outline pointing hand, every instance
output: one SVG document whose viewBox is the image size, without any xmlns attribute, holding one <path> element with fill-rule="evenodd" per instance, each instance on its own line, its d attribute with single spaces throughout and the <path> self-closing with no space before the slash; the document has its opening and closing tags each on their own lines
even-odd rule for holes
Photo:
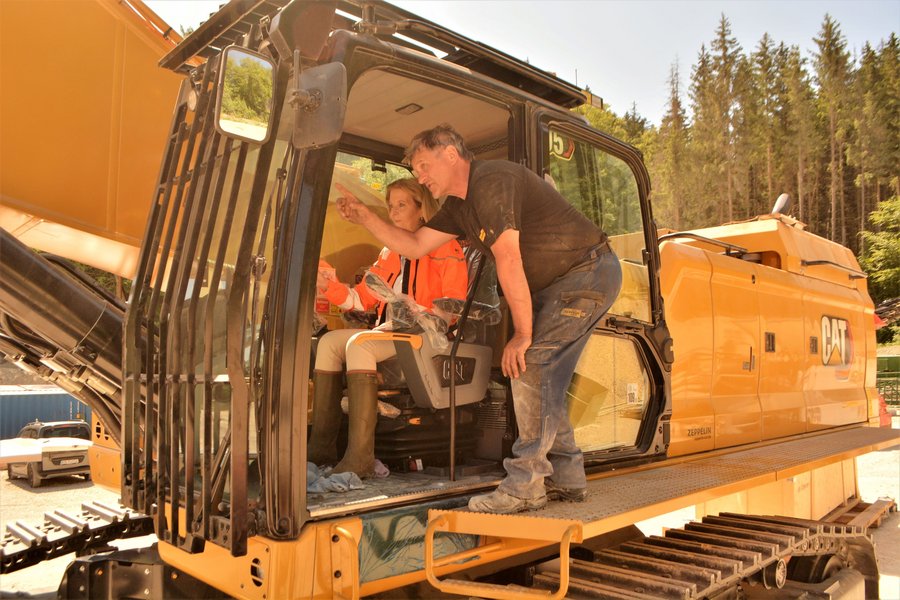
<svg viewBox="0 0 900 600">
<path fill-rule="evenodd" d="M 337 200 L 337 204 L 339 213 L 343 219 L 356 224 L 364 224 L 368 219 L 371 213 L 367 207 L 352 194 L 349 190 L 339 183 L 334 183 L 335 187 L 341 195 Z"/>
</svg>

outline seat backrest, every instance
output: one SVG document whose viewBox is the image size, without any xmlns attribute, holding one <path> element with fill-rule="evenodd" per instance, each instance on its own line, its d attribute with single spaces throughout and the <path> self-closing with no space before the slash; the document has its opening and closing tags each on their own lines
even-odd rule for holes
<svg viewBox="0 0 900 600">
<path fill-rule="evenodd" d="M 489 328 L 497 322 L 499 316 L 496 271 L 493 261 L 489 260 L 471 245 L 464 249 L 469 271 L 469 296 L 472 300 L 472 307 L 466 321 L 456 333 L 460 338 L 455 361 L 455 382 L 456 404 L 460 406 L 480 401 L 485 397 L 490 376 L 493 348 L 486 344 Z M 395 339 L 397 358 L 411 396 L 417 405 L 425 408 L 442 409 L 450 406 L 450 375 L 452 371 L 449 348 L 436 349 L 428 335 L 419 335 L 420 342 L 412 343 L 406 339 Z M 483 260 L 480 276 L 475 276 Z"/>
<path fill-rule="evenodd" d="M 428 336 L 420 336 L 422 340 L 421 346 L 417 348 L 405 341 L 394 340 L 398 359 L 412 397 L 417 405 L 426 408 L 441 409 L 450 407 L 450 385 L 451 363 L 449 349 L 445 352 L 435 350 L 431 344 Z M 489 381 L 492 356 L 492 347 L 483 345 L 461 342 L 458 348 L 455 361 L 456 405 L 460 406 L 480 401 L 485 397 Z"/>
</svg>

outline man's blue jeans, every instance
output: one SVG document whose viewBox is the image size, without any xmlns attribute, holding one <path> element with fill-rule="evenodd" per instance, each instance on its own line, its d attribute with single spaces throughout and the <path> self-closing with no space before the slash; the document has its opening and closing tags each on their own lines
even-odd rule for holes
<svg viewBox="0 0 900 600">
<path fill-rule="evenodd" d="M 511 383 L 519 436 L 512 448 L 513 457 L 503 460 L 507 475 L 497 489 L 518 498 L 536 498 L 545 494 L 543 482 L 547 476 L 558 487 L 574 489 L 586 487 L 583 456 L 576 443 L 567 408 L 567 391 L 581 353 L 596 325 L 618 296 L 622 280 L 621 268 L 615 253 L 601 246 L 543 290 L 532 295 L 533 313 L 532 344 L 526 352 L 526 371 Z"/>
</svg>

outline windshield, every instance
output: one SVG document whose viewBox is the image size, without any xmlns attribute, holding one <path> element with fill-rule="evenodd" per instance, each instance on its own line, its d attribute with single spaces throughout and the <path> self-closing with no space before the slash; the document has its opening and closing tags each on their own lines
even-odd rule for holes
<svg viewBox="0 0 900 600">
<path fill-rule="evenodd" d="M 49 427 L 45 427 L 41 429 L 40 437 L 45 438 L 52 438 L 69 437 L 78 438 L 86 440 L 90 439 L 89 431 L 86 425 L 85 426 L 71 425 L 73 426 Z"/>
</svg>

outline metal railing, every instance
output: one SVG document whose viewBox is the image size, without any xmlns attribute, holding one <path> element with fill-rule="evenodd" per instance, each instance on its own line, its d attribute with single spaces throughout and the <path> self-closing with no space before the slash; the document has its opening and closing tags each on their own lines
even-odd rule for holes
<svg viewBox="0 0 900 600">
<path fill-rule="evenodd" d="M 876 386 L 880 394 L 882 394 L 888 406 L 894 408 L 900 408 L 900 371 L 881 371 L 877 373 Z"/>
</svg>

